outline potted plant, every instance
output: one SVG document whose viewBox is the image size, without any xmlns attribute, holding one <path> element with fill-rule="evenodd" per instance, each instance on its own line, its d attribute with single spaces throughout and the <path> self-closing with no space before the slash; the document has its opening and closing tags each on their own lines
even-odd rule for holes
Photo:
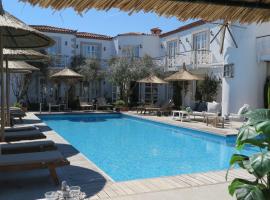
<svg viewBox="0 0 270 200">
<path fill-rule="evenodd" d="M 250 155 L 234 154 L 231 158 L 230 164 L 232 168 L 236 163 L 239 167 L 244 169 L 254 176 L 254 180 L 249 180 L 238 178 L 234 179 L 229 186 L 229 192 L 231 195 L 235 195 L 238 200 L 266 200 L 270 199 L 270 109 L 259 109 L 252 111 L 250 111 L 244 115 L 248 120 L 241 128 L 239 131 L 236 142 L 236 147 L 239 151 L 247 145 L 254 148 L 259 150 L 253 154 Z"/>
<path fill-rule="evenodd" d="M 119 112 L 120 111 L 128 111 L 128 108 L 126 104 L 123 100 L 118 100 L 114 103 L 115 109 L 115 110 Z"/>
</svg>

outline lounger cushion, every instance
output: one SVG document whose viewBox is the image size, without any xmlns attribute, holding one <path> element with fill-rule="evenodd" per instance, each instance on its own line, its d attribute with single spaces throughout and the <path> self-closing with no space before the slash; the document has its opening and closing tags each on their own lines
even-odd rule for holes
<svg viewBox="0 0 270 200">
<path fill-rule="evenodd" d="M 38 128 L 34 126 L 19 126 L 17 127 L 5 127 L 5 132 L 9 132 L 20 131 L 35 130 Z"/>
<path fill-rule="evenodd" d="M 221 104 L 220 103 L 212 102 L 208 102 L 207 105 L 207 112 L 210 113 L 219 113 L 221 110 Z"/>
<path fill-rule="evenodd" d="M 53 146 L 56 144 L 52 141 L 50 140 L 46 140 L 44 141 L 38 141 L 28 142 L 18 143 L 6 144 L 2 144 L 0 145 L 2 152 L 5 151 L 11 151 L 17 149 L 29 148 L 33 148 L 44 147 L 44 148 Z"/>
<path fill-rule="evenodd" d="M 14 154 L 4 155 L 0 155 L 0 167 L 2 167 L 12 165 L 22 165 L 27 164 L 44 163 L 48 163 L 64 159 L 63 155 L 58 151 L 48 151 L 44 152 L 27 153 L 19 154 Z"/>
<path fill-rule="evenodd" d="M 38 130 L 33 130 L 29 131 L 21 131 L 9 132 L 5 132 L 5 140 L 7 141 L 11 141 L 11 140 L 13 141 L 23 139 L 31 139 L 46 138 L 46 136 Z"/>
</svg>

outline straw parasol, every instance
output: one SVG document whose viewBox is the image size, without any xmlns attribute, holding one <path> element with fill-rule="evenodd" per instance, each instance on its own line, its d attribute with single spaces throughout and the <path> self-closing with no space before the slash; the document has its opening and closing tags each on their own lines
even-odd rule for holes
<svg viewBox="0 0 270 200">
<path fill-rule="evenodd" d="M 151 100 L 153 105 L 153 84 L 167 84 L 167 82 L 154 75 L 151 75 L 149 76 L 138 81 L 136 81 L 140 84 L 141 83 L 150 83 L 151 85 Z"/>
<path fill-rule="evenodd" d="M 38 48 L 42 47 L 46 47 L 54 44 L 54 41 L 40 32 L 28 26 L 24 23 L 8 13 L 4 11 L 2 5 L 2 1 L 0 0 L 0 68 L 1 90 L 1 132 L 0 130 L 1 136 L 1 141 L 5 140 L 4 139 L 5 114 L 4 108 L 5 106 L 4 85 L 3 54 L 3 48 L 16 49 Z"/>
<path fill-rule="evenodd" d="M 183 65 L 183 69 L 173 74 L 166 78 L 164 79 L 167 81 L 171 82 L 175 82 L 182 81 L 183 87 L 184 89 L 184 81 L 188 81 L 203 80 L 204 78 L 200 76 L 193 74 L 192 73 L 187 71 L 185 64 L 184 62 Z"/>
<path fill-rule="evenodd" d="M 170 17 L 175 16 L 181 20 L 196 19 L 200 18 L 209 21 L 223 20 L 228 21 L 238 21 L 242 23 L 250 23 L 254 22 L 258 23 L 270 21 L 270 0 L 258 1 L 260 0 L 229 0 L 225 1 L 217 0 L 168 0 L 134 0 L 130 1 L 126 0 L 68 0 L 70 1 L 62 0 L 22 0 L 20 1 L 28 2 L 33 5 L 38 5 L 46 8 L 51 7 L 56 10 L 57 10 L 73 7 L 77 12 L 81 13 L 92 8 L 100 10 L 108 10 L 112 8 L 117 8 L 123 11 L 129 11 L 130 13 L 142 11 L 147 12 L 154 12 L 160 15 Z"/>
<path fill-rule="evenodd" d="M 3 52 L 5 60 L 6 76 L 6 93 L 7 121 L 6 123 L 9 127 L 10 123 L 10 114 L 9 110 L 10 104 L 10 73 L 32 73 L 30 72 L 35 71 L 39 70 L 39 69 L 35 67 L 24 62 L 15 62 L 9 63 L 8 60 L 12 60 L 16 61 L 20 60 L 29 61 L 44 61 L 49 59 L 50 58 L 46 55 L 42 54 L 39 52 L 32 50 L 20 50 L 8 49 L 4 49 Z"/>
<path fill-rule="evenodd" d="M 70 69 L 66 68 L 50 76 L 50 78 L 54 79 L 56 81 L 64 81 L 68 83 L 68 84 L 72 84 L 78 80 L 82 79 L 83 77 L 82 75 Z M 67 107 L 68 105 L 68 93 L 67 95 Z M 67 90 L 64 92 L 67 93 Z"/>
</svg>

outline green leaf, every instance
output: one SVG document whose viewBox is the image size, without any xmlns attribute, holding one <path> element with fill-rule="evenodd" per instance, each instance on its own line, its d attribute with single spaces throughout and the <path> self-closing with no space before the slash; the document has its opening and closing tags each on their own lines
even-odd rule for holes
<svg viewBox="0 0 270 200">
<path fill-rule="evenodd" d="M 259 178 L 265 177 L 264 176 L 268 173 L 270 173 L 270 152 L 263 152 L 265 153 L 260 153 L 252 155 L 249 160 L 250 164 L 250 165 L 254 171 L 253 174 Z"/>
<path fill-rule="evenodd" d="M 256 132 L 254 127 L 250 126 L 243 126 L 240 130 L 237 136 L 236 144 L 236 148 L 238 149 L 242 149 L 247 140 L 253 139 L 257 137 L 258 135 L 258 133 Z"/>
<path fill-rule="evenodd" d="M 270 120 L 266 120 L 268 121 L 259 122 L 261 123 L 256 124 L 255 129 L 257 132 L 262 133 L 266 135 L 270 135 Z"/>
<path fill-rule="evenodd" d="M 234 165 L 236 162 L 240 167 L 244 168 L 243 163 L 244 160 L 249 160 L 249 157 L 244 155 L 238 154 L 233 154 L 230 161 L 230 166 Z"/>
<path fill-rule="evenodd" d="M 255 125 L 256 124 L 260 122 L 261 122 L 265 121 L 270 120 L 270 110 L 268 109 L 258 109 L 250 111 L 243 115 L 248 118 L 248 120 L 247 124 Z"/>
<path fill-rule="evenodd" d="M 266 200 L 266 198 L 265 198 L 262 190 L 265 189 L 265 186 L 261 184 L 260 185 L 257 181 L 253 182 L 242 179 L 234 179 L 232 183 L 229 185 L 228 190 L 229 188 L 229 192 L 232 196 L 235 194 L 237 199 L 240 200 Z"/>
</svg>

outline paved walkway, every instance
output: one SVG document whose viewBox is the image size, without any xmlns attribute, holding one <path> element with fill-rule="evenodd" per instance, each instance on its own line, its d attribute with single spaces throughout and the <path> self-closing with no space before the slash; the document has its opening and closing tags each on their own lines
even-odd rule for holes
<svg viewBox="0 0 270 200">
<path fill-rule="evenodd" d="M 71 185 L 80 185 L 90 199 L 178 199 L 190 200 L 197 199 L 203 200 L 220 199 L 231 199 L 227 193 L 226 182 L 225 178 L 226 171 L 222 171 L 185 175 L 138 180 L 121 182 L 113 182 L 110 178 L 83 155 L 79 152 L 63 138 L 40 121 L 35 115 L 31 113 L 23 121 L 28 124 L 34 124 L 39 127 L 46 134 L 47 138 L 56 142 L 59 149 L 62 153 L 71 163 L 71 165 L 60 168 L 57 171 L 60 179 L 65 180 Z M 42 198 L 45 192 L 58 189 L 58 187 L 54 186 L 50 178 L 47 170 L 37 170 L 33 171 L 12 173 L 0 173 L 0 199 L 10 200 L 23 199 L 35 199 Z M 241 170 L 233 170 L 229 175 L 229 181 L 236 177 L 245 178 L 250 176 Z"/>
</svg>

